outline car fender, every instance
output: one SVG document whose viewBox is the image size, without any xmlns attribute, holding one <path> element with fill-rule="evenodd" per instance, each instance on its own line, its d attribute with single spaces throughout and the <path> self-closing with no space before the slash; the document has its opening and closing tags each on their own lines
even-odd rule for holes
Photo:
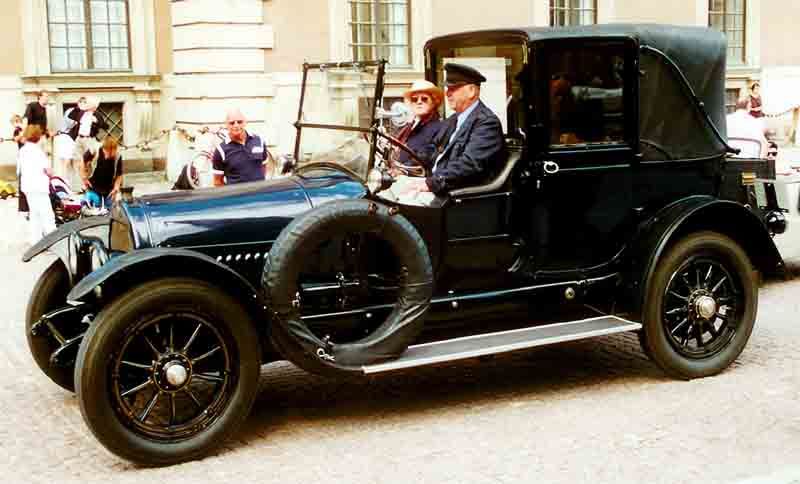
<svg viewBox="0 0 800 484">
<path fill-rule="evenodd" d="M 63 224 L 54 231 L 46 235 L 26 251 L 22 257 L 22 262 L 29 262 L 35 257 L 48 250 L 59 257 L 67 269 L 70 285 L 75 284 L 77 277 L 75 270 L 78 258 L 77 249 L 70 241 L 73 234 L 79 235 L 81 240 L 90 241 L 96 240 L 108 248 L 109 236 L 109 226 L 111 222 L 111 216 L 96 216 L 76 220 Z"/>
<path fill-rule="evenodd" d="M 781 274 L 785 266 L 768 230 L 759 217 L 746 207 L 736 202 L 718 199 L 710 196 L 692 196 L 675 202 L 667 206 L 645 221 L 640 226 L 627 259 L 628 289 L 634 312 L 639 315 L 648 287 L 658 263 L 672 245 L 688 233 L 705 230 L 717 231 L 729 237 L 741 245 L 750 258 L 755 268 L 765 274 L 774 275 Z"/>
<path fill-rule="evenodd" d="M 172 248 L 145 248 L 114 257 L 105 264 L 85 277 L 75 285 L 67 296 L 67 301 L 71 304 L 86 302 L 92 298 L 95 289 L 101 286 L 112 287 L 115 294 L 147 278 L 159 277 L 171 275 L 193 276 L 203 280 L 213 281 L 223 289 L 232 292 L 241 299 L 249 309 L 261 301 L 259 292 L 241 275 L 229 267 L 206 255 L 192 250 Z"/>
<path fill-rule="evenodd" d="M 82 233 L 104 226 L 108 228 L 111 220 L 111 216 L 95 216 L 76 220 L 65 223 L 52 232 L 48 234 L 27 250 L 22 257 L 22 262 L 28 262 L 41 253 L 68 237 L 73 233 Z M 101 239 L 107 247 L 108 237 L 108 230 L 104 231 L 101 229 L 92 231 L 92 235 Z"/>
</svg>

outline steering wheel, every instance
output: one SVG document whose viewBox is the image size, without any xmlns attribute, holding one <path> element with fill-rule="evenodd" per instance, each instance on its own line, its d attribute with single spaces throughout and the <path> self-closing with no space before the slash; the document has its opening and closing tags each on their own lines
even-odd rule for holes
<svg viewBox="0 0 800 484">
<path fill-rule="evenodd" d="M 383 150 L 378 150 L 382 155 L 383 160 L 385 161 L 390 170 L 396 170 L 407 176 L 420 177 L 425 177 L 425 171 L 422 160 L 418 158 L 414 151 L 401 141 L 395 137 L 381 130 L 377 130 L 378 135 L 384 138 L 394 147 L 398 148 L 406 153 L 410 159 L 417 163 L 417 166 L 402 164 L 395 159 L 396 150 L 392 149 L 388 155 L 383 154 Z"/>
</svg>

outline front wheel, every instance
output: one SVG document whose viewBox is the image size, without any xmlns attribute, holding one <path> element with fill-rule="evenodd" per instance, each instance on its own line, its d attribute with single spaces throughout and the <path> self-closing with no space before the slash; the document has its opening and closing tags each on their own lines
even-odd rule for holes
<svg viewBox="0 0 800 484">
<path fill-rule="evenodd" d="M 34 360 L 45 375 L 61 387 L 71 392 L 75 392 L 74 377 L 74 365 L 70 364 L 60 366 L 51 362 L 51 355 L 59 348 L 60 344 L 51 331 L 42 331 L 37 334 L 33 334 L 33 327 L 43 315 L 56 309 L 67 306 L 66 297 L 70 290 L 69 277 L 67 270 L 61 260 L 55 260 L 41 275 L 32 292 L 27 305 L 25 330 L 29 349 Z M 77 336 L 82 326 L 79 321 L 59 329 L 63 336 L 72 337 Z"/>
<path fill-rule="evenodd" d="M 251 319 L 242 306 L 226 293 L 202 281 L 182 278 L 165 278 L 141 285 L 104 308 L 85 337 L 76 366 L 76 386 L 83 416 L 92 433 L 112 452 L 133 462 L 149 465 L 169 465 L 203 456 L 225 441 L 247 417 L 257 393 L 260 362 L 259 338 Z"/>
<path fill-rule="evenodd" d="M 742 352 L 752 332 L 757 311 L 758 297 L 758 281 L 748 256 L 735 241 L 719 233 L 706 231 L 692 234 L 674 245 L 659 262 L 648 287 L 643 313 L 644 327 L 640 340 L 645 351 L 666 373 L 679 378 L 690 379 L 714 375 L 728 367 Z"/>
</svg>

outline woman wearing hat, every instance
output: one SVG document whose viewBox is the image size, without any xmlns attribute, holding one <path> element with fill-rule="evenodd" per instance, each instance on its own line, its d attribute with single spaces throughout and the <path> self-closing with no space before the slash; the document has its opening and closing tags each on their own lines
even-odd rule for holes
<svg viewBox="0 0 800 484">
<path fill-rule="evenodd" d="M 417 80 L 412 85 L 410 89 L 404 93 L 404 100 L 410 106 L 414 116 L 413 121 L 401 128 L 395 136 L 421 158 L 425 158 L 430 153 L 426 153 L 433 145 L 432 140 L 437 136 L 445 124 L 440 121 L 439 108 L 443 100 L 443 91 L 432 83 L 426 80 Z M 404 150 L 396 149 L 395 160 L 404 165 L 416 166 L 417 165 Z"/>
</svg>

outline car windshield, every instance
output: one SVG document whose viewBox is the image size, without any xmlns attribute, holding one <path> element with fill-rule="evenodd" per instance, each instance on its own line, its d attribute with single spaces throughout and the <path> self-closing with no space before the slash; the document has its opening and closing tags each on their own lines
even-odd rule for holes
<svg viewBox="0 0 800 484">
<path fill-rule="evenodd" d="M 317 163 L 334 163 L 366 180 L 370 167 L 374 134 L 372 128 L 374 121 L 374 99 L 383 93 L 383 62 L 355 63 L 307 64 L 304 69 L 304 78 L 295 154 L 299 168 Z"/>
</svg>

